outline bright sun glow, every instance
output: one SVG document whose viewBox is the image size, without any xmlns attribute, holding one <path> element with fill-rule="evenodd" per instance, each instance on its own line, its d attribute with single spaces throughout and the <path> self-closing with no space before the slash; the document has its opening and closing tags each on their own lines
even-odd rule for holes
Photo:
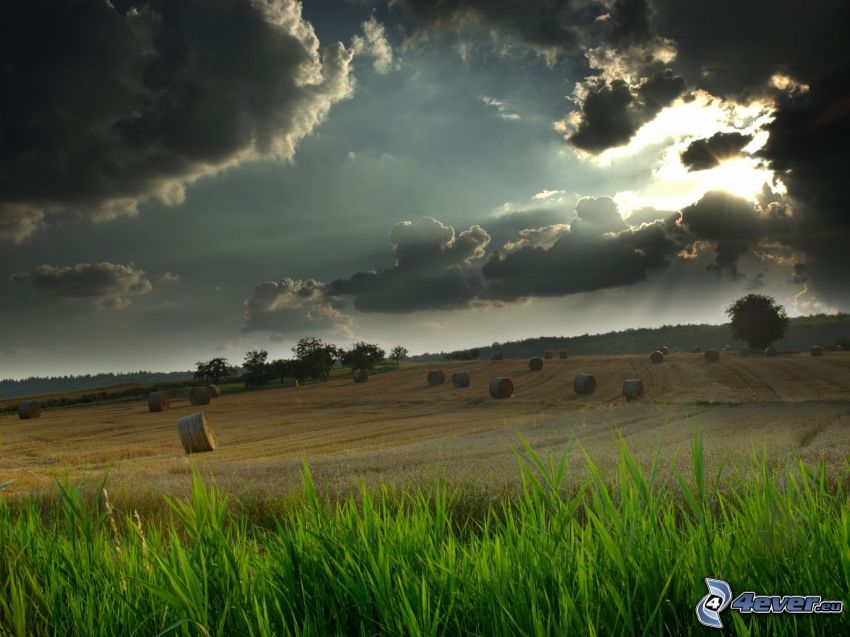
<svg viewBox="0 0 850 637">
<path fill-rule="evenodd" d="M 723 161 L 719 166 L 707 170 L 689 171 L 681 162 L 680 155 L 694 139 L 706 138 L 718 132 L 736 132 L 752 135 L 753 139 L 744 149 L 745 153 L 754 153 L 767 141 L 767 134 L 762 128 L 772 117 L 770 105 L 759 101 L 743 104 L 722 101 L 705 93 L 698 93 L 694 99 L 688 102 L 680 100 L 660 112 L 656 118 L 643 126 L 626 146 L 612 149 L 588 160 L 601 166 L 611 166 L 634 160 L 635 155 L 640 153 L 642 161 L 652 161 L 651 155 L 655 153 L 656 167 L 649 178 L 639 190 L 619 192 L 614 198 L 624 216 L 639 208 L 652 207 L 662 210 L 678 210 L 697 201 L 708 191 L 719 190 L 753 201 L 766 185 L 775 192 L 780 192 L 783 185 L 774 183 L 773 173 L 752 157 L 744 156 Z"/>
</svg>

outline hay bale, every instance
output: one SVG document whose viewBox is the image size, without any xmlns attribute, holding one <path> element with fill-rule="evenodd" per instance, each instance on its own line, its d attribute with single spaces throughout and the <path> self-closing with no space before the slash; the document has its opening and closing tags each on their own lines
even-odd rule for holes
<svg viewBox="0 0 850 637">
<path fill-rule="evenodd" d="M 559 358 L 562 359 L 567 359 L 568 357 L 568 353 L 569 352 L 561 350 L 563 351 L 559 351 Z"/>
<path fill-rule="evenodd" d="M 627 401 L 637 400 L 643 397 L 644 393 L 644 387 L 642 381 L 639 379 L 629 379 L 624 382 L 623 389 L 623 395 Z"/>
<path fill-rule="evenodd" d="M 287 388 L 298 388 L 299 386 L 298 380 L 295 378 L 282 378 L 282 387 Z"/>
<path fill-rule="evenodd" d="M 168 394 L 164 391 L 156 391 L 149 394 L 148 402 L 149 412 L 160 412 L 169 410 L 170 406 L 170 400 Z"/>
<path fill-rule="evenodd" d="M 777 355 L 777 350 L 772 346 L 768 346 L 770 347 L 765 348 L 764 353 L 767 356 L 772 357 Z"/>
<path fill-rule="evenodd" d="M 200 412 L 178 419 L 177 423 L 178 433 L 186 454 L 214 451 L 216 447 L 216 442 L 214 434 L 208 423 L 204 414 Z"/>
<path fill-rule="evenodd" d="M 492 357 L 493 360 L 503 360 L 503 353 L 501 352 L 495 352 Z"/>
<path fill-rule="evenodd" d="M 208 405 L 212 397 L 211 390 L 207 387 L 193 387 L 190 391 L 189 397 L 191 405 Z"/>
<path fill-rule="evenodd" d="M 840 344 L 836 344 L 833 349 L 833 351 L 839 352 L 844 351 L 844 347 Z"/>
<path fill-rule="evenodd" d="M 452 373 L 452 383 L 454 387 L 461 388 L 469 387 L 470 383 L 470 376 L 468 372 L 463 371 L 459 372 Z"/>
<path fill-rule="evenodd" d="M 815 357 L 819 357 L 823 355 L 823 348 L 820 346 L 813 346 L 810 348 L 810 352 L 811 356 Z"/>
<path fill-rule="evenodd" d="M 656 348 L 658 349 L 657 350 L 661 352 L 664 356 L 669 355 L 670 352 L 669 347 L 665 346 L 660 346 Z"/>
<path fill-rule="evenodd" d="M 210 392 L 211 398 L 217 398 L 221 396 L 221 391 L 217 385 L 209 384 L 211 385 L 207 385 L 207 389 L 208 388 Z"/>
<path fill-rule="evenodd" d="M 580 373 L 575 377 L 574 384 L 574 390 L 576 394 L 580 394 L 589 395 L 594 393 L 596 386 L 596 380 L 593 375 L 585 373 Z"/>
<path fill-rule="evenodd" d="M 514 387 L 512 381 L 506 377 L 494 377 L 489 384 L 489 392 L 492 397 L 498 399 L 510 398 L 512 396 Z"/>
<path fill-rule="evenodd" d="M 694 346 L 692 350 L 693 353 L 698 354 L 702 352 L 702 350 L 701 346 Z"/>
<path fill-rule="evenodd" d="M 720 352 L 714 349 L 707 349 L 704 354 L 704 358 L 706 362 L 718 362 L 720 359 Z"/>
<path fill-rule="evenodd" d="M 553 359 L 554 357 L 554 352 L 550 350 L 546 350 L 548 351 L 544 351 L 544 359 Z"/>
<path fill-rule="evenodd" d="M 427 380 L 428 384 L 432 386 L 436 386 L 440 385 L 444 383 L 446 379 L 445 373 L 441 370 L 433 370 L 428 372 L 427 376 Z"/>
<path fill-rule="evenodd" d="M 650 359 L 652 363 L 656 364 L 660 364 L 664 362 L 664 355 L 662 351 L 658 350 L 651 353 Z"/>
<path fill-rule="evenodd" d="M 539 358 L 535 357 L 530 359 L 528 363 L 528 366 L 531 371 L 539 371 L 543 369 L 543 360 Z"/>
<path fill-rule="evenodd" d="M 27 400 L 18 404 L 18 411 L 19 419 L 23 420 L 32 419 L 38 419 L 41 414 L 41 408 L 39 403 L 34 400 Z"/>
<path fill-rule="evenodd" d="M 352 371 L 352 376 L 354 383 L 363 383 L 368 381 L 368 375 L 366 371 L 361 369 L 357 369 Z"/>
</svg>

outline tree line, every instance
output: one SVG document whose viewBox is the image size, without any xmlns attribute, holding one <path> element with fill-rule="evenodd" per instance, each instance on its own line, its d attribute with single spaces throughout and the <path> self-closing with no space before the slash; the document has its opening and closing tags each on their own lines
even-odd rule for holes
<svg viewBox="0 0 850 637">
<path fill-rule="evenodd" d="M 336 364 L 353 369 L 372 370 L 386 360 L 395 361 L 397 367 L 408 354 L 408 349 L 399 345 L 391 349 L 389 356 L 379 345 L 360 341 L 344 348 L 312 336 L 302 338 L 292 347 L 292 358 L 269 360 L 269 352 L 262 349 L 247 352 L 240 368 L 231 364 L 226 358 L 218 357 L 197 363 L 194 377 L 196 381 L 203 382 L 219 383 L 239 377 L 248 386 L 259 386 L 278 380 L 293 378 L 301 382 L 305 380 L 327 380 Z"/>
</svg>

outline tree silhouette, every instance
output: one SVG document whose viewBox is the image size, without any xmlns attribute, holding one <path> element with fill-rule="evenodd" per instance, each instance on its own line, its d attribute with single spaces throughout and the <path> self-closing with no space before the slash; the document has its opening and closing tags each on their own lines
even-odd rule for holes
<svg viewBox="0 0 850 637">
<path fill-rule="evenodd" d="M 408 354 L 408 350 L 404 347 L 400 345 L 396 345 L 391 351 L 390 354 L 390 358 L 396 361 L 397 369 L 399 366 L 400 360 L 406 358 Z"/>
<path fill-rule="evenodd" d="M 787 331 L 789 320 L 783 307 L 777 304 L 773 298 L 765 295 L 751 294 L 739 299 L 725 310 L 731 321 L 732 333 L 735 338 L 747 342 L 752 348 L 763 349 L 782 338 Z"/>
</svg>

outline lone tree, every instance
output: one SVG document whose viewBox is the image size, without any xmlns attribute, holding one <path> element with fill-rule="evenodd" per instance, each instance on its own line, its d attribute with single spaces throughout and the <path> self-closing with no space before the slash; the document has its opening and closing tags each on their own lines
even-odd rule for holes
<svg viewBox="0 0 850 637">
<path fill-rule="evenodd" d="M 209 382 L 217 384 L 223 380 L 236 376 L 238 373 L 238 369 L 230 364 L 226 358 L 218 357 L 205 362 L 201 361 L 196 363 L 196 370 L 194 374 L 195 381 L 204 382 Z"/>
<path fill-rule="evenodd" d="M 408 350 L 404 347 L 400 345 L 397 345 L 391 350 L 390 355 L 391 359 L 395 360 L 398 369 L 400 361 L 408 356 Z"/>
<path fill-rule="evenodd" d="M 735 338 L 747 342 L 752 348 L 763 349 L 782 338 L 787 331 L 789 320 L 783 307 L 777 304 L 773 298 L 765 295 L 751 294 L 741 298 L 727 308 L 726 313 L 731 318 L 732 333 Z"/>
<path fill-rule="evenodd" d="M 342 354 L 341 359 L 342 364 L 353 369 L 358 369 L 371 370 L 385 358 L 385 351 L 379 345 L 362 342 L 358 342 L 351 346 Z"/>
</svg>

